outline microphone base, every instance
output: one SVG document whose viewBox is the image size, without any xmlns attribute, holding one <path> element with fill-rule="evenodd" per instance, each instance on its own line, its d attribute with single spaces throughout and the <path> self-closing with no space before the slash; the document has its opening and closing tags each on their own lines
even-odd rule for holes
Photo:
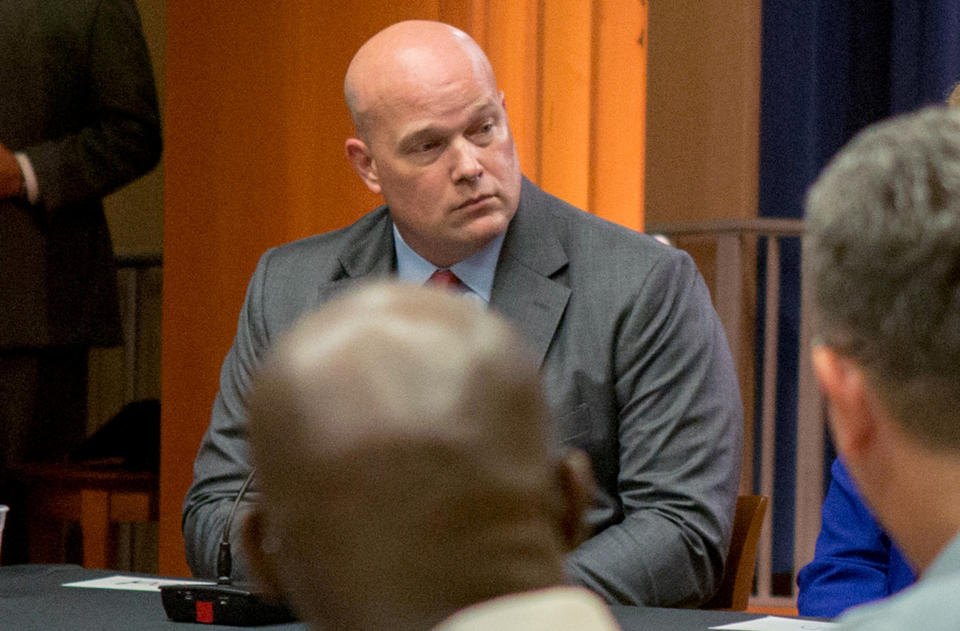
<svg viewBox="0 0 960 631">
<path fill-rule="evenodd" d="M 210 585 L 182 584 L 164 585 L 160 587 L 163 605 L 167 615 L 171 620 L 179 622 L 191 622 L 232 626 L 255 626 L 277 624 L 295 621 L 295 616 L 286 605 L 269 599 L 258 593 L 249 585 L 240 583 Z"/>
</svg>

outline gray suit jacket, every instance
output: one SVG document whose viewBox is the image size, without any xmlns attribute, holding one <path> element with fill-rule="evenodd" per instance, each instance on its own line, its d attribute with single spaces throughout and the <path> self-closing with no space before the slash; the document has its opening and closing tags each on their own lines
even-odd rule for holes
<svg viewBox="0 0 960 631">
<path fill-rule="evenodd" d="M 524 181 L 519 208 L 507 231 L 496 272 L 490 305 L 517 325 L 541 360 L 544 391 L 555 417 L 557 441 L 588 451 L 599 483 L 596 502 L 588 517 L 597 533 L 569 556 L 570 576 L 614 602 L 693 606 L 709 598 L 720 575 L 729 538 L 739 475 L 742 417 L 738 387 L 725 338 L 704 283 L 687 254 L 577 209 Z M 251 376 L 270 344 L 300 315 L 360 279 L 391 274 L 396 266 L 389 212 L 382 206 L 346 228 L 266 251 L 251 280 L 234 344 L 226 359 L 210 425 L 195 464 L 195 479 L 183 507 L 188 561 L 196 575 L 213 575 L 216 545 L 233 498 L 249 468 L 245 437 L 246 399 Z"/>
<path fill-rule="evenodd" d="M 18 201 L 0 199 L 0 349 L 69 345 L 112 345 L 120 342 L 119 318 L 114 257 L 100 198 L 155 166 L 161 151 L 160 126 L 152 70 L 135 3 L 130 0 L 3 0 L 0 4 L 0 140 L 9 150 L 25 152 L 35 169 L 42 201 L 37 207 Z"/>
</svg>

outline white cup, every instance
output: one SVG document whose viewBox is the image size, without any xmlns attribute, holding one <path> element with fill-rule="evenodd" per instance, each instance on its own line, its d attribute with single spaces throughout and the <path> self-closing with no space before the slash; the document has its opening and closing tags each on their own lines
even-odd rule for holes
<svg viewBox="0 0 960 631">
<path fill-rule="evenodd" d="M 0 505 L 0 546 L 2 546 L 2 540 L 5 521 L 7 513 L 9 509 L 7 505 Z"/>
</svg>

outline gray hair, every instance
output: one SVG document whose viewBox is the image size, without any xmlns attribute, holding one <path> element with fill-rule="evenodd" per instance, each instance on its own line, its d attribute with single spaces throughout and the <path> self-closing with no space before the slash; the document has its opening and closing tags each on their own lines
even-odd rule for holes
<svg viewBox="0 0 960 631">
<path fill-rule="evenodd" d="M 250 443 L 264 495 L 263 509 L 279 543 L 272 554 L 283 571 L 289 597 L 301 614 L 335 628 L 361 628 L 350 618 L 361 616 L 371 593 L 376 593 L 379 611 L 389 611 L 396 628 L 411 628 L 411 620 L 427 621 L 416 628 L 433 627 L 434 617 L 498 595 L 542 587 L 562 579 L 563 545 L 556 525 L 563 503 L 548 440 L 546 412 L 537 365 L 510 324 L 472 299 L 429 288 L 381 282 L 352 290 L 301 319 L 272 348 L 251 389 Z"/>
<path fill-rule="evenodd" d="M 934 107 L 876 124 L 861 132 L 835 156 L 808 193 L 803 251 L 805 272 L 813 282 L 818 332 L 824 343 L 861 364 L 886 407 L 905 430 L 929 444 L 960 450 L 960 112 Z"/>
</svg>

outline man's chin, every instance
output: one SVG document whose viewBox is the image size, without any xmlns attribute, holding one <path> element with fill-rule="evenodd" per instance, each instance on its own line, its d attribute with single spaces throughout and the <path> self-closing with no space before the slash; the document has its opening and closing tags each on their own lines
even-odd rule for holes
<svg viewBox="0 0 960 631">
<path fill-rule="evenodd" d="M 450 267 L 454 264 L 467 259 L 476 254 L 486 247 L 506 230 L 506 223 L 502 228 L 488 227 L 483 230 L 470 230 L 466 232 L 462 231 L 457 234 L 455 239 L 449 241 L 450 248 L 444 248 L 444 266 Z"/>
<path fill-rule="evenodd" d="M 467 240 L 476 246 L 477 252 L 496 238 L 505 232 L 509 225 L 509 220 L 503 219 L 484 218 L 484 220 L 478 220 L 474 225 L 470 226 L 467 232 L 469 236 Z"/>
<path fill-rule="evenodd" d="M 483 209 L 474 216 L 467 219 L 462 227 L 464 231 L 474 236 L 476 240 L 483 240 L 488 241 L 503 233 L 507 228 L 515 212 L 506 210 L 500 205 L 499 200 L 495 200 L 497 203 L 497 208 L 493 209 Z"/>
</svg>

